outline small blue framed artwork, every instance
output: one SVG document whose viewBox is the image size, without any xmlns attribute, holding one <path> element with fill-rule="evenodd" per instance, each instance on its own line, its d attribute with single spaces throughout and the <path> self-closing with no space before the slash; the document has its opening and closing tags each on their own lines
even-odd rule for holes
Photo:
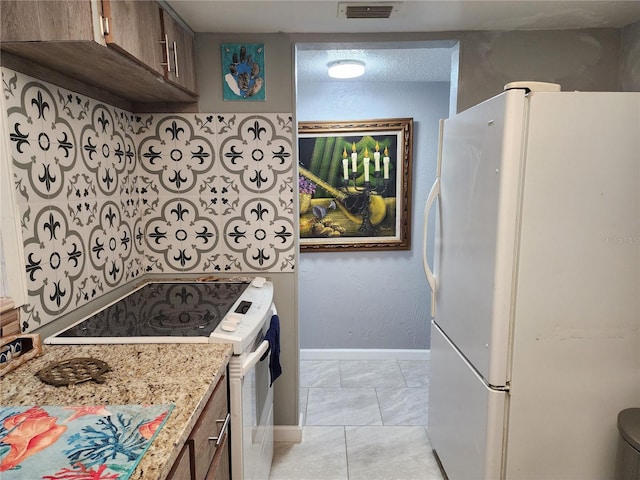
<svg viewBox="0 0 640 480">
<path fill-rule="evenodd" d="M 222 47 L 223 100 L 231 100 L 265 101 L 265 76 L 264 53 L 264 44 L 225 43 Z"/>
</svg>

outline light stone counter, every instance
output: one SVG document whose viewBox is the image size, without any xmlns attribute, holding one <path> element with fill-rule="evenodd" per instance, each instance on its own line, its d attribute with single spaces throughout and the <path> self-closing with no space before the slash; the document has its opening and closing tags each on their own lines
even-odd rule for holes
<svg viewBox="0 0 640 480">
<path fill-rule="evenodd" d="M 0 389 L 0 404 L 7 406 L 16 405 L 56 405 L 71 406 L 75 405 L 128 404 L 176 404 L 167 421 L 131 476 L 133 480 L 160 480 L 165 479 L 218 381 L 225 373 L 232 349 L 230 344 L 135 344 L 137 345 L 44 346 L 42 355 L 25 363 L 2 378 Z M 101 384 L 89 381 L 70 387 L 56 387 L 43 383 L 35 374 L 50 363 L 78 357 L 91 357 L 106 362 L 112 369 L 103 375 L 105 382 Z"/>
</svg>

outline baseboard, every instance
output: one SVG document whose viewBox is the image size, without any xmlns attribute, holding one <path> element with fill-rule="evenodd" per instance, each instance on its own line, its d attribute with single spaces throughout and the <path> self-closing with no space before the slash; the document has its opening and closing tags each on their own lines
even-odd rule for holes
<svg viewBox="0 0 640 480">
<path fill-rule="evenodd" d="M 430 356 L 430 350 L 426 349 L 300 349 L 300 360 L 429 360 Z"/>
<path fill-rule="evenodd" d="M 302 430 L 303 418 L 302 413 L 300 416 L 299 425 L 274 425 L 274 442 L 302 443 Z"/>
</svg>

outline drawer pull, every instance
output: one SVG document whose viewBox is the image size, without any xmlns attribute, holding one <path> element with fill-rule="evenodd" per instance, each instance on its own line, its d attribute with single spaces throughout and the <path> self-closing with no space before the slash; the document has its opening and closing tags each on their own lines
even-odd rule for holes
<svg viewBox="0 0 640 480">
<path fill-rule="evenodd" d="M 209 437 L 208 440 L 211 441 L 215 441 L 216 443 L 216 448 L 219 447 L 222 442 L 225 433 L 228 428 L 228 427 L 230 420 L 230 414 L 228 413 L 225 418 L 224 420 L 217 420 L 216 423 L 224 422 L 222 427 L 217 437 Z"/>
<path fill-rule="evenodd" d="M 175 41 L 173 43 L 174 69 L 176 78 L 180 77 L 179 76 L 178 58 L 177 45 Z"/>
<path fill-rule="evenodd" d="M 169 55 L 169 45 L 168 36 L 166 33 L 164 36 L 164 40 L 159 43 L 164 44 L 165 48 L 165 54 L 166 62 L 161 62 L 160 64 L 161 66 L 165 66 L 167 70 L 167 72 L 171 73 L 171 65 Z"/>
</svg>

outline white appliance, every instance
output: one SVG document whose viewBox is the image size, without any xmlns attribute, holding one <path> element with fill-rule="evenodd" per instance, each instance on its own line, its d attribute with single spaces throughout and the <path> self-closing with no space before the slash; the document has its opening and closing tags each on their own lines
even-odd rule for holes
<svg viewBox="0 0 640 480">
<path fill-rule="evenodd" d="M 499 95 L 442 122 L 438 174 L 424 211 L 436 210 L 434 269 L 424 260 L 427 278 L 432 290 L 431 369 L 427 434 L 449 480 L 483 479 L 598 480 L 613 478 L 615 463 L 617 412 L 640 404 L 640 93 L 561 92 L 556 85 L 516 85 Z"/>
<path fill-rule="evenodd" d="M 273 303 L 273 284 L 262 277 L 256 277 L 248 281 L 151 281 L 143 284 L 99 310 L 45 339 L 45 344 L 120 344 L 143 343 L 230 343 L 234 349 L 229 364 L 229 391 L 231 462 L 231 475 L 234 480 L 268 480 L 273 452 L 273 391 L 270 380 L 269 361 L 269 343 L 264 338 L 277 309 Z M 225 422 L 217 436 L 221 438 L 229 422 Z"/>
<path fill-rule="evenodd" d="M 229 386 L 231 421 L 231 475 L 234 480 L 269 480 L 274 444 L 273 429 L 273 389 L 271 385 L 268 356 L 264 357 L 269 350 L 268 340 L 262 340 L 270 323 L 264 325 L 262 334 L 256 338 L 254 347 L 239 355 L 232 356 L 229 365 Z M 278 314 L 273 304 L 271 315 Z"/>
</svg>

